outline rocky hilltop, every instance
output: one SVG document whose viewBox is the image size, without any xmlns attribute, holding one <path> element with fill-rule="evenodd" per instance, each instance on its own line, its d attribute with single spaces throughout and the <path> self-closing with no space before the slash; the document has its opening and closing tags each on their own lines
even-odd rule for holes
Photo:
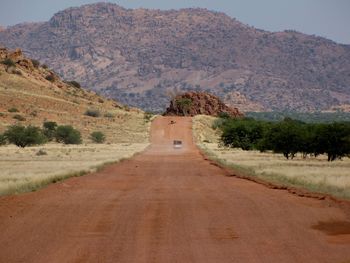
<svg viewBox="0 0 350 263">
<path fill-rule="evenodd" d="M 220 97 L 228 104 L 237 105 L 243 110 L 252 110 L 287 109 L 303 111 L 324 110 L 350 103 L 350 45 L 342 45 L 320 37 L 307 35 L 292 31 L 287 31 L 274 33 L 247 26 L 224 14 L 203 9 L 188 9 L 164 11 L 141 9 L 126 9 L 114 4 L 98 3 L 69 9 L 56 13 L 48 22 L 22 24 L 10 27 L 0 33 L 0 43 L 13 48 L 20 47 L 27 54 L 48 65 L 66 79 L 74 79 L 105 95 L 118 99 L 120 102 L 150 110 L 163 111 L 169 101 L 168 92 L 208 91 Z"/>
<path fill-rule="evenodd" d="M 188 92 L 183 94 L 178 95 L 171 100 L 170 105 L 167 109 L 164 115 L 187 116 L 203 115 L 218 116 L 224 113 L 232 117 L 240 117 L 245 116 L 236 108 L 230 107 L 225 104 L 217 97 L 208 93 L 200 92 Z"/>
</svg>

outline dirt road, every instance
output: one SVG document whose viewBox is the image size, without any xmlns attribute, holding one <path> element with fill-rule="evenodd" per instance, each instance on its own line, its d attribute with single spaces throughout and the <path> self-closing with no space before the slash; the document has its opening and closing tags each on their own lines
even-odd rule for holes
<svg viewBox="0 0 350 263">
<path fill-rule="evenodd" d="M 130 160 L 109 167 L 101 172 L 83 177 L 70 179 L 33 193 L 0 198 L 0 263 L 17 262 L 103 262 L 177 262 L 181 263 L 194 262 L 285 262 L 346 262 L 350 260 L 350 242 L 349 211 L 325 201 L 299 197 L 283 191 L 270 189 L 252 182 L 227 176 L 227 172 L 204 159 L 192 142 L 191 118 L 161 118 L 155 120 L 152 127 L 152 145 L 143 153 Z M 171 144 L 174 139 L 184 140 L 184 147 L 180 150 L 173 149 Z M 171 120 L 176 120 L 176 124 L 169 124 Z"/>
</svg>

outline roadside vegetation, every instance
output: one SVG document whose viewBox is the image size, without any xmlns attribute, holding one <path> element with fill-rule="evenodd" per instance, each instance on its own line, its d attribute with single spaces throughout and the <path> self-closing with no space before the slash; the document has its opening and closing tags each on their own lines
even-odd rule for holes
<svg viewBox="0 0 350 263">
<path fill-rule="evenodd" d="M 227 118 L 220 118 L 214 127 L 222 130 L 221 141 L 224 146 L 246 150 L 272 151 L 275 153 L 281 153 L 287 159 L 293 159 L 297 154 L 301 154 L 305 159 L 307 156 L 316 157 L 325 153 L 328 157 L 328 161 L 334 161 L 350 155 L 350 123 L 344 122 L 336 122 L 328 124 L 321 123 L 317 123 L 310 124 L 288 118 L 286 118 L 282 121 L 276 122 L 258 121 L 252 118 L 235 119 Z"/>
<path fill-rule="evenodd" d="M 126 143 L 104 144 L 91 144 L 69 145 L 54 143 L 23 148 L 19 148 L 14 145 L 8 145 L 4 147 L 0 147 L 0 195 L 15 194 L 36 190 L 56 182 L 72 177 L 81 176 L 101 169 L 106 165 L 130 158 L 135 154 L 145 149 L 149 143 Z"/>
<path fill-rule="evenodd" d="M 193 121 L 194 133 L 198 146 L 211 158 L 248 176 L 256 177 L 273 183 L 303 188 L 316 192 L 327 193 L 343 198 L 350 198 L 350 162 L 348 149 L 349 143 L 349 123 L 315 124 L 308 124 L 289 119 L 278 122 L 268 122 L 251 119 L 232 120 L 223 118 L 216 118 L 205 116 L 196 116 Z M 272 141 L 276 145 L 271 145 Z M 322 147 L 317 149 L 317 145 Z"/>
</svg>

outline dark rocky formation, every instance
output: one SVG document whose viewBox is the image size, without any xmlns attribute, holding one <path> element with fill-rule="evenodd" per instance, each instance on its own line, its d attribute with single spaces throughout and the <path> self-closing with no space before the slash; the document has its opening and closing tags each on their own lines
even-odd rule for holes
<svg viewBox="0 0 350 263">
<path fill-rule="evenodd" d="M 217 97 L 208 93 L 202 92 L 188 92 L 177 96 L 171 100 L 170 105 L 167 109 L 164 115 L 173 116 L 193 116 L 202 114 L 203 115 L 217 116 L 224 113 L 232 117 L 240 117 L 245 116 L 236 108 L 230 107 L 225 104 Z"/>
</svg>

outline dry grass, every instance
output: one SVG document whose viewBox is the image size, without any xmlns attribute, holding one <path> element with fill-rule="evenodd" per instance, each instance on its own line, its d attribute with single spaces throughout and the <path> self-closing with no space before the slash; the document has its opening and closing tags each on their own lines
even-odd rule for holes
<svg viewBox="0 0 350 263">
<path fill-rule="evenodd" d="M 217 143 L 205 143 L 204 140 L 209 141 L 216 141 L 212 138 L 213 130 L 210 126 L 214 120 L 213 118 L 204 116 L 198 116 L 194 118 L 194 131 L 198 146 L 212 158 L 226 165 L 243 172 L 248 175 L 255 176 L 264 180 L 290 186 L 302 187 L 317 192 L 328 193 L 340 197 L 350 199 L 350 160 L 349 158 L 329 163 L 325 155 L 317 158 L 308 158 L 304 159 L 299 155 L 293 160 L 286 160 L 281 154 L 265 153 L 261 153 L 257 151 L 244 151 L 237 149 L 232 149 L 219 147 Z M 203 123 L 209 124 L 204 127 Z"/>
<path fill-rule="evenodd" d="M 23 149 L 13 146 L 0 147 L 0 195 L 25 192 L 35 190 L 44 186 L 50 183 L 74 176 L 79 176 L 94 171 L 105 164 L 119 161 L 123 159 L 132 157 L 136 153 L 145 149 L 149 145 L 146 143 L 125 143 L 123 144 L 99 145 L 90 144 L 92 145 L 67 146 L 58 144 L 49 144 L 44 146 L 30 147 Z M 47 155 L 36 155 L 41 149 Z"/>
</svg>

